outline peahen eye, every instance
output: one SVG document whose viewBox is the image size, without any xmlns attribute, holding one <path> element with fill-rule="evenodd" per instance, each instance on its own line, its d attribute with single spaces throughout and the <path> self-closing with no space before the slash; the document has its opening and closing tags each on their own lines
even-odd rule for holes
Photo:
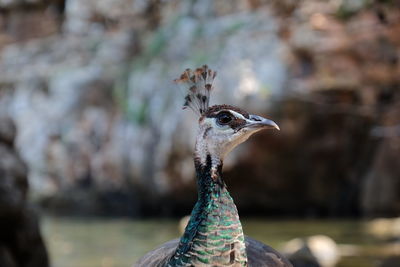
<svg viewBox="0 0 400 267">
<path fill-rule="evenodd" d="M 217 115 L 217 120 L 218 124 L 223 125 L 225 125 L 232 121 L 233 117 L 230 113 L 226 112 L 222 112 Z"/>
</svg>

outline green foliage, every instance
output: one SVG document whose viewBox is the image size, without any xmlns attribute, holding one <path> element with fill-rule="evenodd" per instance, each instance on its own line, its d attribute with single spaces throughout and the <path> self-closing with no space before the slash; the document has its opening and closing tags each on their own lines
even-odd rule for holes
<svg viewBox="0 0 400 267">
<path fill-rule="evenodd" d="M 120 76 L 115 83 L 113 90 L 113 98 L 115 102 L 117 107 L 121 110 L 126 119 L 134 123 L 139 125 L 143 125 L 147 123 L 148 101 L 146 100 L 142 101 L 139 105 L 134 105 L 130 100 L 131 93 L 133 89 L 129 87 L 128 82 L 129 77 L 129 73 L 125 67 L 125 70 Z"/>
<path fill-rule="evenodd" d="M 162 54 L 169 41 L 179 22 L 182 16 L 177 16 L 168 24 L 159 28 L 154 32 L 148 34 L 148 36 L 143 36 L 142 50 L 139 54 L 135 56 L 131 62 L 122 68 L 121 74 L 114 86 L 113 95 L 117 105 L 120 108 L 127 119 L 135 124 L 142 125 L 146 124 L 148 120 L 149 99 L 142 100 L 140 104 L 134 104 L 131 99 L 137 89 L 134 84 L 129 84 L 128 81 L 132 75 L 139 73 L 143 73 L 147 71 L 147 68 L 153 59 L 156 58 Z"/>
<path fill-rule="evenodd" d="M 227 34 L 225 35 L 232 35 L 244 27 L 247 24 L 244 22 L 240 22 L 242 21 L 238 22 L 234 24 L 233 24 L 227 29 L 225 33 Z"/>
<path fill-rule="evenodd" d="M 138 105 L 136 101 L 132 101 L 135 91 L 137 90 L 136 85 L 128 82 L 131 76 L 139 73 L 146 72 L 148 67 L 155 58 L 159 58 L 169 44 L 176 36 L 178 27 L 185 17 L 180 15 L 173 18 L 166 24 L 161 26 L 153 32 L 147 33 L 143 33 L 142 40 L 144 40 L 141 45 L 142 49 L 140 53 L 133 58 L 132 62 L 124 66 L 121 71 L 121 74 L 114 86 L 113 95 L 117 105 L 122 111 L 126 118 L 133 123 L 141 125 L 146 124 L 149 104 L 149 100 L 144 100 Z M 191 46 L 201 49 L 193 49 L 193 51 L 188 59 L 187 65 L 201 65 L 207 62 L 211 62 L 213 58 L 218 58 L 224 46 L 223 43 L 214 47 L 208 47 L 207 41 L 204 37 L 204 25 L 199 23 L 197 27 L 193 32 L 190 38 Z M 246 23 L 242 22 L 237 22 L 224 29 L 222 35 L 226 36 L 231 35 L 244 27 Z M 202 49 L 204 45 L 208 49 Z M 221 42 L 225 39 L 222 37 Z"/>
<path fill-rule="evenodd" d="M 357 0 L 359 1 L 344 0 L 336 11 L 336 16 L 341 19 L 344 20 L 350 19 L 350 18 L 358 13 L 358 12 L 367 7 L 374 1 L 370 0 Z"/>
<path fill-rule="evenodd" d="M 149 44 L 146 48 L 145 52 L 145 56 L 152 58 L 160 54 L 163 50 L 166 45 L 167 41 L 167 38 L 165 32 L 161 29 L 157 31 L 151 39 L 150 43 Z"/>
</svg>

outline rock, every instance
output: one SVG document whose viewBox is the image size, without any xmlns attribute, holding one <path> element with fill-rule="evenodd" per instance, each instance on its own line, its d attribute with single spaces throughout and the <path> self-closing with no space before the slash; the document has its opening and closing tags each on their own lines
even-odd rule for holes
<svg viewBox="0 0 400 267">
<path fill-rule="evenodd" d="M 15 125 L 12 120 L 8 117 L 0 117 L 1 118 L 0 123 L 0 142 L 7 145 L 12 146 L 13 146 L 16 134 L 16 129 Z"/>
<path fill-rule="evenodd" d="M 0 6 L 8 11 L 0 17 L 0 111 L 13 117 L 19 129 L 16 145 L 28 166 L 30 184 L 35 196 L 57 210 L 56 202 L 72 211 L 75 204 L 87 193 L 87 214 L 113 212 L 118 201 L 123 210 L 135 215 L 186 214 L 192 206 L 195 196 L 192 153 L 196 117 L 181 110 L 182 97 L 177 87 L 171 82 L 182 69 L 206 63 L 219 71 L 215 85 L 216 89 L 212 103 L 236 104 L 252 112 L 272 116 L 283 127 L 279 134 L 263 133 L 254 138 L 233 153 L 225 165 L 228 181 L 240 210 L 250 213 L 291 214 L 302 216 L 326 216 L 389 215 L 398 214 L 399 206 L 396 165 L 398 146 L 391 127 L 396 129 L 396 119 L 380 124 L 389 106 L 398 106 L 398 47 L 399 43 L 398 8 L 394 3 L 379 4 L 386 16 L 379 15 L 373 6 L 363 6 L 364 1 L 276 1 L 272 5 L 265 1 L 172 1 L 110 0 L 26 1 L 2 0 Z M 242 186 L 242 177 L 251 177 L 247 187 Z M 81 189 L 76 198 L 69 196 Z"/>
<path fill-rule="evenodd" d="M 400 181 L 398 177 L 400 177 L 400 170 L 398 167 L 398 162 L 397 157 L 400 153 L 400 134 L 397 129 L 400 122 L 398 115 L 400 110 L 396 104 L 388 107 L 382 115 L 380 125 L 371 130 L 371 135 L 381 141 L 378 146 L 371 165 L 362 184 L 361 205 L 366 216 L 398 216 L 400 209 Z"/>
<path fill-rule="evenodd" d="M 48 266 L 48 259 L 45 247 L 40 232 L 36 215 L 27 200 L 28 183 L 27 178 L 27 168 L 15 150 L 14 146 L 14 142 L 15 127 L 9 118 L 0 117 L 0 217 L 0 266 L 15 267 L 31 266 L 34 267 L 44 267 Z"/>
<path fill-rule="evenodd" d="M 366 228 L 367 226 L 367 232 L 377 238 L 385 240 L 396 240 L 400 241 L 400 219 L 399 217 L 397 218 L 380 218 L 374 219 L 368 222 Z"/>
<path fill-rule="evenodd" d="M 396 267 L 400 265 L 400 256 L 392 256 L 382 260 L 382 262 L 377 266 L 382 267 Z"/>
<path fill-rule="evenodd" d="M 3 28 L 0 32 L 0 50 L 6 45 L 15 42 L 26 41 L 35 38 L 44 38 L 56 33 L 60 27 L 60 15 L 57 9 L 62 1 L 56 0 L 48 1 L 38 0 L 0 0 L 0 8 L 2 9 L 2 13 L 0 17 L 0 24 Z"/>
<path fill-rule="evenodd" d="M 170 160 L 174 157 L 190 162 L 193 144 L 191 140 L 196 131 L 192 124 L 192 115 L 181 112 L 181 99 L 179 89 L 171 82 L 182 68 L 197 66 L 198 58 L 203 58 L 212 65 L 218 63 L 221 69 L 217 96 L 234 105 L 244 98 L 256 109 L 264 109 L 268 97 L 282 94 L 285 72 L 282 55 L 276 51 L 282 47 L 276 32 L 277 26 L 272 15 L 266 9 L 255 13 L 245 12 L 239 16 L 226 11 L 218 18 L 202 21 L 209 16 L 210 10 L 204 10 L 198 19 L 190 16 L 190 7 L 183 3 L 177 7 L 187 14 L 175 20 L 167 13 L 174 5 L 159 10 L 159 19 L 165 22 L 158 33 L 144 34 L 123 21 L 126 16 L 145 16 L 150 6 L 144 1 L 90 1 L 72 0 L 66 2 L 63 29 L 64 33 L 45 39 L 33 40 L 25 44 L 18 43 L 7 46 L 2 53 L 0 80 L 15 88 L 3 101 L 6 112 L 12 115 L 20 129 L 17 144 L 29 167 L 29 174 L 33 190 L 39 198 L 45 198 L 46 207 L 50 199 L 65 206 L 70 191 L 77 190 L 84 184 L 89 184 L 94 193 L 89 196 L 116 194 L 131 195 L 133 199 L 142 199 L 140 204 L 133 204 L 127 201 L 119 204 L 129 206 L 139 205 L 142 211 L 159 213 L 158 201 L 165 196 L 174 196 L 176 191 L 185 192 L 180 198 L 193 197 L 193 169 L 181 167 L 180 160 Z M 242 39 L 253 40 L 251 48 L 239 44 Z M 133 55 L 137 58 L 131 69 L 126 67 Z M 118 26 L 109 28 L 109 20 L 115 20 Z M 174 206 L 171 200 L 163 209 L 170 210 Z M 269 41 L 263 42 L 257 38 L 261 35 Z M 192 40 L 196 34 L 199 41 L 192 44 Z M 199 53 L 207 46 L 207 54 Z M 215 50 L 224 45 L 223 51 Z M 85 203 L 97 202 L 93 199 Z M 136 34 L 142 34 L 140 40 Z M 187 57 L 187 63 L 181 63 Z M 174 176 L 168 174 L 176 172 Z"/>
<path fill-rule="evenodd" d="M 311 266 L 332 267 L 336 265 L 340 258 L 339 248 L 334 240 L 327 236 L 321 235 L 316 235 L 301 239 L 303 238 L 298 238 L 288 241 L 284 247 L 283 251 L 287 255 L 288 259 L 292 262 L 294 266 Z"/>
</svg>

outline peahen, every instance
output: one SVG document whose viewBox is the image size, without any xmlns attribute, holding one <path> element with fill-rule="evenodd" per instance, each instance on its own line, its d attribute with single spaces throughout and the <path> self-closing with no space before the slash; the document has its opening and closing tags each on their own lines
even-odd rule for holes
<svg viewBox="0 0 400 267">
<path fill-rule="evenodd" d="M 184 86 L 187 93 L 185 99 L 184 108 L 191 108 L 199 117 L 199 129 L 196 141 L 194 159 L 198 188 L 198 199 L 192 211 L 190 219 L 182 237 L 168 242 L 148 253 L 133 266 L 139 267 L 212 266 L 248 266 L 252 267 L 275 266 L 292 266 L 289 261 L 272 248 L 256 240 L 244 236 L 237 209 L 222 178 L 222 167 L 225 156 L 235 147 L 246 140 L 253 134 L 263 129 L 279 129 L 276 123 L 268 119 L 256 115 L 252 115 L 245 111 L 236 107 L 228 105 L 217 105 L 209 107 L 210 92 L 213 88 L 213 81 L 217 73 L 205 65 L 195 70 L 187 69 L 175 82 Z"/>
</svg>

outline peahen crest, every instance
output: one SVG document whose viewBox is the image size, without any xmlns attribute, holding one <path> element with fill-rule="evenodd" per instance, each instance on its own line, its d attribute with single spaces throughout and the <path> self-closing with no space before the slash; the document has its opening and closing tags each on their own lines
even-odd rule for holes
<svg viewBox="0 0 400 267">
<path fill-rule="evenodd" d="M 210 69 L 207 65 L 203 65 L 203 66 L 194 70 L 188 68 L 181 74 L 180 78 L 174 80 L 178 85 L 182 85 L 184 87 L 185 97 L 185 101 L 182 109 L 191 108 L 194 112 L 200 116 L 208 109 L 209 105 L 210 96 L 210 92 L 213 88 L 213 80 L 215 79 L 217 72 Z"/>
</svg>

